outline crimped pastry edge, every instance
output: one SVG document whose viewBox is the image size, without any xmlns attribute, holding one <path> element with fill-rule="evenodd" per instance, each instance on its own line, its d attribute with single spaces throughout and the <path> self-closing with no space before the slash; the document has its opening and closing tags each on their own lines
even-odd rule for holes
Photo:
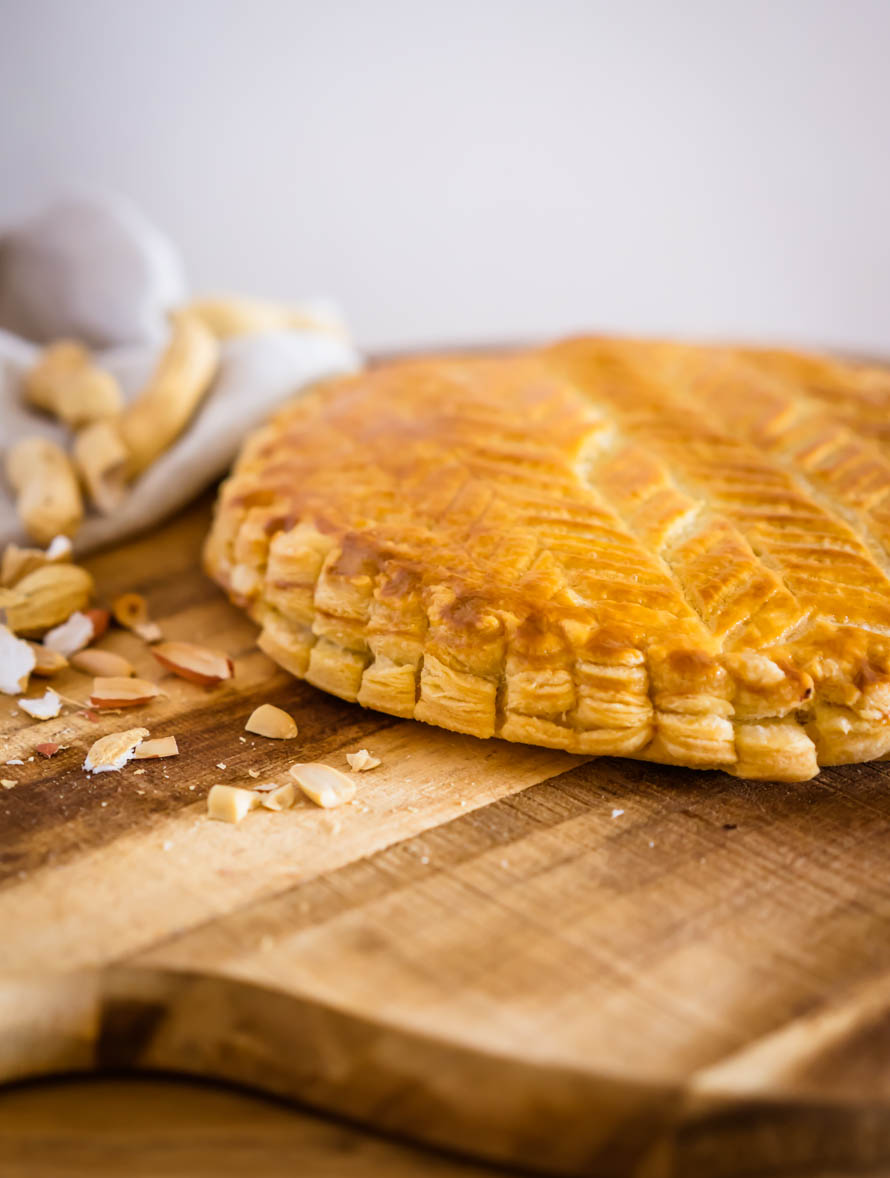
<svg viewBox="0 0 890 1178">
<path fill-rule="evenodd" d="M 425 650 L 414 659 L 397 664 L 389 655 L 373 652 L 367 626 L 343 617 L 351 642 L 336 639 L 336 615 L 330 614 L 332 569 L 343 552 L 342 540 L 318 529 L 312 521 L 302 520 L 278 535 L 303 534 L 306 554 L 327 553 L 311 586 L 305 585 L 312 608 L 300 618 L 288 617 L 260 597 L 266 586 L 265 571 L 232 559 L 241 526 L 226 541 L 220 524 L 221 506 L 204 555 L 208 571 L 261 627 L 259 647 L 292 674 L 332 694 L 376 710 L 474 736 L 545 746 L 584 756 L 616 756 L 699 769 L 719 769 L 738 777 L 786 782 L 809 780 L 824 766 L 878 759 L 890 753 L 890 723 L 866 719 L 854 708 L 821 699 L 805 672 L 788 666 L 781 681 L 784 685 L 789 673 L 799 684 L 798 708 L 784 706 L 784 714 L 745 717 L 734 714 L 732 699 L 751 695 L 751 681 L 739 672 L 744 656 L 778 665 L 761 652 L 714 652 L 692 647 L 677 647 L 665 653 L 666 661 L 695 669 L 679 703 L 669 695 L 667 708 L 652 664 L 661 662 L 660 652 L 637 651 L 646 670 L 648 719 L 621 727 L 592 726 L 578 729 L 562 721 L 502 707 L 507 672 L 494 676 L 472 674 Z M 318 610 L 319 581 L 324 581 L 326 611 Z M 399 681 L 388 698 L 385 672 Z M 711 696 L 714 676 L 721 681 L 720 695 Z M 723 704 L 724 715 L 714 715 L 715 700 Z"/>
<path fill-rule="evenodd" d="M 441 634 L 432 641 L 432 616 L 448 588 L 431 578 L 423 604 L 422 638 L 411 637 L 407 658 L 397 653 L 405 634 L 385 635 L 363 611 L 362 601 L 377 596 L 380 567 L 393 553 L 376 552 L 374 533 L 349 531 L 332 523 L 330 515 L 277 510 L 254 476 L 276 446 L 298 404 L 294 402 L 248 440 L 232 476 L 223 487 L 205 554 L 207 569 L 262 626 L 260 646 L 290 672 L 335 694 L 391 714 L 413 718 L 464 733 L 546 745 L 589 756 L 618 755 L 697 768 L 718 768 L 738 776 L 786 781 L 807 780 L 823 766 L 887 758 L 890 749 L 890 639 L 857 626 L 829 624 L 823 636 L 819 622 L 805 626 L 811 654 L 826 636 L 832 663 L 839 647 L 844 651 L 833 676 L 806 686 L 808 658 L 768 641 L 756 649 L 714 650 L 681 636 L 667 654 L 698 669 L 680 693 L 658 680 L 666 661 L 655 648 L 632 652 L 647 674 L 644 698 L 649 722 L 569 725 L 566 716 L 536 715 L 506 706 L 510 675 L 505 651 L 498 662 L 482 641 L 469 668 Z M 313 571 L 283 612 L 269 598 L 268 553 L 283 536 L 308 558 Z M 374 554 L 374 574 L 360 573 L 361 590 L 346 577 L 333 578 L 332 567 L 357 538 L 365 555 Z M 782 683 L 780 707 L 761 683 L 752 686 L 744 659 L 776 664 L 770 674 Z M 319 396 L 348 382 L 327 382 L 299 403 L 304 421 L 313 419 Z M 586 661 L 575 634 L 565 636 L 574 649 L 571 678 Z M 462 674 L 455 693 L 443 679 Z M 713 676 L 722 677 L 722 688 L 713 695 Z M 504 611 L 489 603 L 489 620 Z M 789 701 L 788 683 L 801 693 Z M 457 628 L 456 645 L 466 638 Z"/>
</svg>

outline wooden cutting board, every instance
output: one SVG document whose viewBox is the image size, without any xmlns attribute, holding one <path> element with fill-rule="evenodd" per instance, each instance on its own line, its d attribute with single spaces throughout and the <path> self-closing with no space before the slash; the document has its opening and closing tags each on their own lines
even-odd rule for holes
<svg viewBox="0 0 890 1178">
<path fill-rule="evenodd" d="M 887 1173 L 890 1163 L 890 769 L 881 764 L 837 768 L 804 785 L 772 785 L 612 759 L 584 763 L 565 754 L 461 736 L 365 711 L 292 681 L 254 648 L 255 629 L 200 572 L 197 553 L 210 516 L 206 500 L 157 533 L 89 561 L 102 598 L 133 588 L 145 594 L 166 636 L 224 647 L 237 661 L 234 682 L 209 690 L 163 676 L 167 696 L 136 712 L 91 720 L 76 711 L 38 726 L 0 696 L 0 775 L 17 783 L 0 791 L 0 929 L 4 970 L 0 991 L 0 1077 L 9 1078 L 62 1069 L 115 1067 L 176 1070 L 240 1081 L 418 1140 L 550 1172 L 661 1178 L 704 1175 Z M 272 780 L 295 760 L 321 760 L 345 768 L 345 752 L 362 747 L 382 758 L 382 767 L 360 777 L 357 804 L 327 813 L 304 802 L 288 813 L 252 813 L 237 827 L 206 820 L 205 795 L 215 781 L 250 784 L 249 768 Z M 81 770 L 85 749 L 99 734 L 136 723 L 179 738 L 181 756 L 91 778 Z M 243 732 L 249 711 L 263 700 L 283 705 L 299 719 L 300 737 L 291 743 L 270 742 Z M 139 639 L 118 630 L 103 643 L 128 655 L 150 678 L 163 675 Z M 84 700 L 89 681 L 71 671 L 57 685 L 71 699 Z M 71 746 L 47 761 L 30 750 L 53 737 Z"/>
</svg>

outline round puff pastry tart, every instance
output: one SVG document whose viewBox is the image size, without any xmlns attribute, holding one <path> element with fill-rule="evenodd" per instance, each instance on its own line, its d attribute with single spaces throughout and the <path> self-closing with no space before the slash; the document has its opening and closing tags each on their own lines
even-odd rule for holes
<svg viewBox="0 0 890 1178">
<path fill-rule="evenodd" d="M 564 749 L 583 755 L 617 755 L 783 781 L 808 780 L 824 765 L 881 758 L 890 748 L 890 373 L 819 356 L 584 337 L 522 354 L 430 357 L 393 363 L 319 386 L 284 409 L 248 441 L 221 495 L 205 555 L 208 571 L 261 626 L 260 647 L 291 673 L 350 701 L 460 732 Z"/>
</svg>

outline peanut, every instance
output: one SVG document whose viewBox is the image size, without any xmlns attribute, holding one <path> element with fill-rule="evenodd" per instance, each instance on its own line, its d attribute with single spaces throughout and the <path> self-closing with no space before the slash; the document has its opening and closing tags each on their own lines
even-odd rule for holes
<svg viewBox="0 0 890 1178">
<path fill-rule="evenodd" d="M 215 685 L 231 677 L 233 670 L 232 661 L 222 652 L 203 647 L 188 642 L 170 641 L 152 647 L 152 653 L 161 665 L 181 678 L 203 685 Z"/>
<path fill-rule="evenodd" d="M 111 514 L 125 498 L 129 452 L 122 438 L 118 424 L 110 420 L 102 420 L 91 424 L 77 434 L 73 447 L 74 462 L 94 506 L 103 514 Z"/>
<path fill-rule="evenodd" d="M 160 691 L 156 684 L 140 678 L 121 676 L 96 676 L 94 681 L 89 703 L 96 708 L 117 709 L 143 705 L 159 695 Z"/>
<path fill-rule="evenodd" d="M 260 792 L 260 803 L 262 807 L 274 811 L 279 811 L 293 807 L 296 796 L 295 786 L 291 783 L 285 783 L 267 791 Z"/>
<path fill-rule="evenodd" d="M 293 309 L 283 305 L 258 299 L 224 296 L 212 296 L 196 300 L 189 304 L 186 310 L 200 319 L 219 340 L 239 335 L 298 329 L 312 330 L 342 335 L 343 331 L 338 325 L 319 316 Z"/>
<path fill-rule="evenodd" d="M 326 808 L 332 808 L 349 802 L 354 798 L 356 791 L 355 783 L 342 772 L 322 763 L 299 763 L 292 766 L 289 770 L 290 775 L 297 783 L 304 794 L 317 805 Z"/>
<path fill-rule="evenodd" d="M 27 574 L 46 564 L 68 562 L 73 550 L 68 536 L 55 536 L 46 550 L 34 548 L 23 548 L 11 543 L 4 549 L 0 571 L 0 585 L 13 586 Z"/>
<path fill-rule="evenodd" d="M 133 666 L 122 656 L 112 651 L 97 649 L 85 649 L 74 653 L 70 659 L 71 666 L 83 673 L 102 678 L 114 678 L 129 677 L 135 674 Z"/>
<path fill-rule="evenodd" d="M 360 772 L 369 771 L 379 766 L 381 763 L 380 759 L 370 754 L 368 750 L 363 748 L 354 753 L 347 753 L 346 758 L 352 772 Z"/>
<path fill-rule="evenodd" d="M 219 344 L 198 316 L 179 311 L 173 318 L 172 336 L 155 372 L 148 384 L 124 412 L 119 423 L 120 435 L 129 453 L 128 475 L 131 479 L 141 473 L 173 443 L 188 423 L 201 400 L 208 390 L 218 367 Z"/>
<path fill-rule="evenodd" d="M 75 565 L 65 564 L 49 564 L 30 573 L 17 583 L 15 590 L 25 598 L 22 603 L 8 607 L 6 611 L 7 624 L 14 632 L 30 636 L 40 635 L 67 620 L 73 613 L 86 607 L 93 590 L 93 579 L 87 571 Z"/>
<path fill-rule="evenodd" d="M 118 384 L 112 375 L 94 364 L 88 350 L 76 341 L 60 340 L 46 348 L 37 363 L 25 376 L 24 387 L 27 400 L 33 405 L 52 413 L 69 427 L 77 428 L 119 413 L 122 407 L 122 397 Z"/>
<path fill-rule="evenodd" d="M 42 643 L 28 642 L 35 655 L 35 665 L 32 672 L 35 676 L 44 677 L 51 677 L 68 667 L 68 659 L 61 652 L 47 648 Z"/>
<path fill-rule="evenodd" d="M 74 469 L 67 455 L 58 445 L 43 438 L 31 437 L 23 439 L 13 446 L 7 455 L 6 468 L 8 479 L 17 493 L 17 511 L 28 534 L 38 543 L 47 544 L 58 534 L 74 535 L 83 517 L 83 503 Z"/>
<path fill-rule="evenodd" d="M 133 755 L 133 759 L 159 759 L 177 756 L 179 752 L 175 736 L 166 736 L 143 741 L 136 749 Z"/>
<path fill-rule="evenodd" d="M 258 808 L 260 804 L 260 797 L 253 791 L 229 785 L 217 784 L 211 788 L 207 798 L 208 818 L 238 824 L 249 811 Z"/>
<path fill-rule="evenodd" d="M 273 739 L 292 739 L 298 735 L 298 727 L 292 717 L 281 709 L 271 704 L 263 704 L 254 709 L 245 725 L 245 731 Z"/>
</svg>

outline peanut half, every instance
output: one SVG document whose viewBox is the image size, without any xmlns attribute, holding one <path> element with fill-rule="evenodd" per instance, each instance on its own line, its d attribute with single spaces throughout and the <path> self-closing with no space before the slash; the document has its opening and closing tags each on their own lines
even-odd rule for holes
<svg viewBox="0 0 890 1178">
<path fill-rule="evenodd" d="M 262 704 L 254 710 L 245 725 L 245 731 L 273 739 L 292 739 L 298 735 L 298 727 L 290 715 L 278 707 L 268 704 Z"/>
<path fill-rule="evenodd" d="M 95 677 L 90 700 L 91 705 L 100 709 L 133 707 L 147 703 L 159 695 L 160 691 L 157 685 L 143 679 L 128 677 Z"/>
<path fill-rule="evenodd" d="M 25 375 L 24 388 L 26 398 L 32 405 L 52 413 L 72 429 L 119 413 L 123 405 L 121 391 L 114 377 L 94 363 L 87 348 L 75 341 L 60 340 L 47 347 L 34 367 Z"/>
<path fill-rule="evenodd" d="M 179 677 L 204 686 L 217 684 L 231 677 L 234 669 L 232 661 L 222 652 L 203 647 L 192 643 L 172 641 L 162 643 L 152 647 L 152 653 L 161 665 Z"/>
<path fill-rule="evenodd" d="M 106 678 L 132 677 L 135 673 L 133 666 L 123 656 L 111 651 L 95 649 L 79 650 L 70 657 L 70 665 L 77 670 L 90 675 Z"/>
<path fill-rule="evenodd" d="M 26 531 L 37 543 L 48 544 L 57 534 L 74 535 L 83 519 L 83 505 L 75 471 L 67 455 L 58 445 L 44 438 L 30 437 L 17 442 L 7 454 L 6 463 L 7 476 L 17 494 L 16 509 Z"/>
</svg>

